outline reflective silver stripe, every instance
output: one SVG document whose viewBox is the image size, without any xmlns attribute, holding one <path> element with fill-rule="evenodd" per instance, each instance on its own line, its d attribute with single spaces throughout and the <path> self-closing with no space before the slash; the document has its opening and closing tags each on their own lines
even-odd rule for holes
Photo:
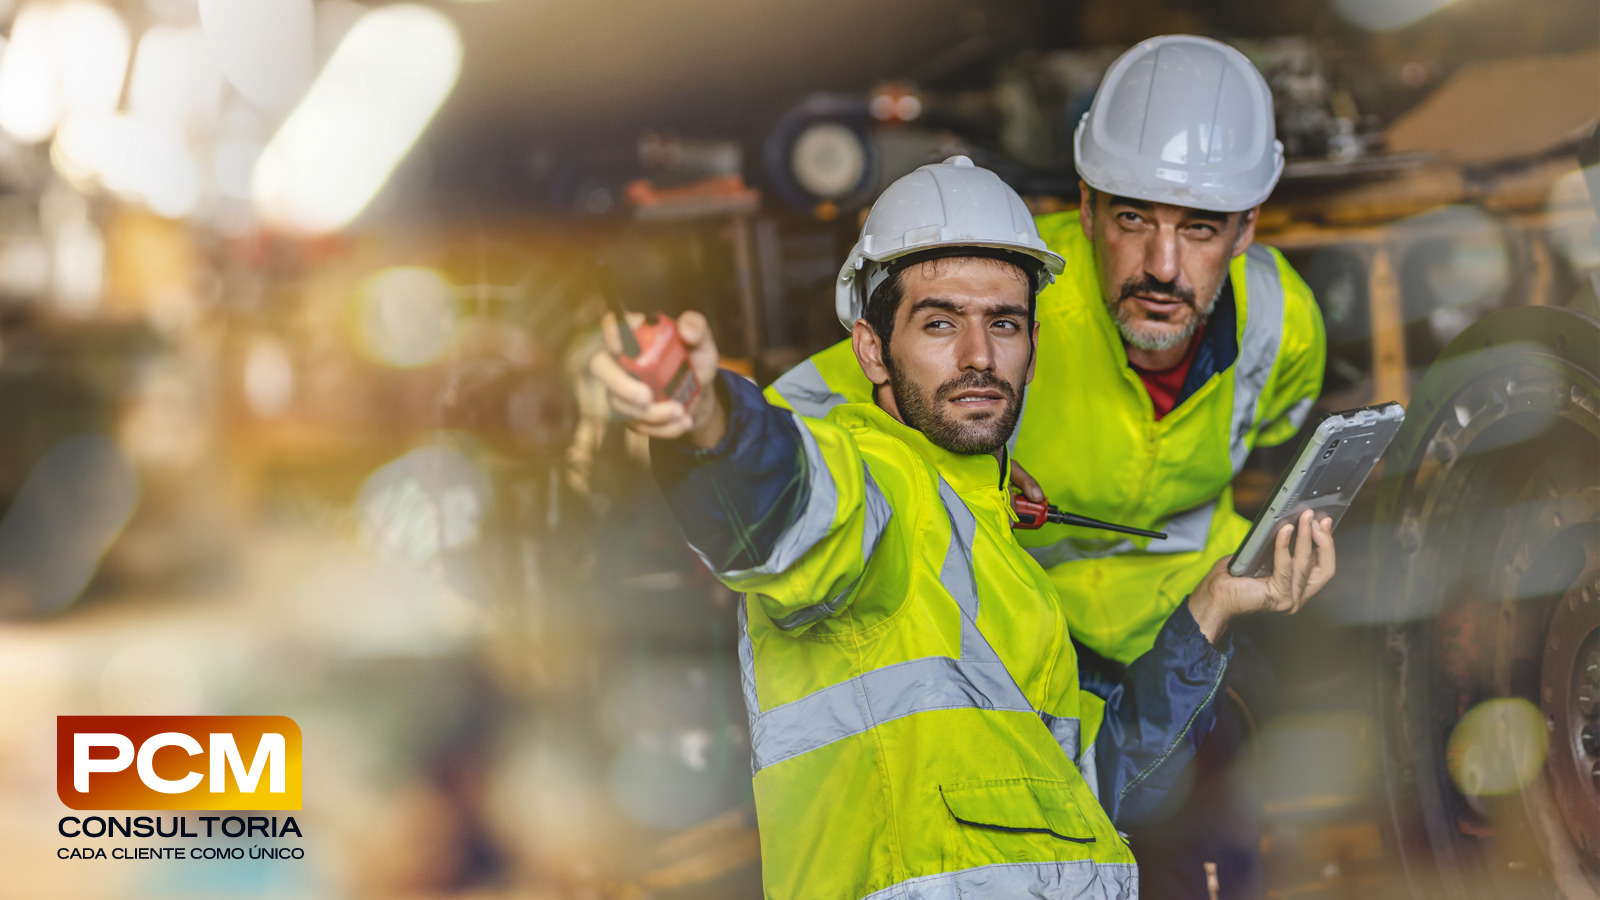
<svg viewBox="0 0 1600 900">
<path fill-rule="evenodd" d="M 941 582 L 956 602 L 963 616 L 962 644 L 961 649 L 962 658 L 989 661 L 998 659 L 991 647 L 982 637 L 975 625 L 979 610 L 972 550 L 976 529 L 976 521 L 971 511 L 944 479 L 939 479 L 940 498 L 952 526 L 952 538 L 941 571 Z"/>
<path fill-rule="evenodd" d="M 962 900 L 998 898 L 1102 898 L 1106 900 L 1136 900 L 1138 893 L 1138 873 L 1133 863 L 1101 863 L 1091 860 L 1012 863 L 990 865 L 910 879 L 868 895 L 861 900 Z"/>
<path fill-rule="evenodd" d="M 718 571 L 698 548 L 691 547 L 718 577 L 733 580 L 776 574 L 787 570 L 821 540 L 831 528 L 838 507 L 838 492 L 832 474 L 813 434 L 798 417 L 794 417 L 798 428 L 807 466 L 808 496 L 805 506 L 795 521 L 791 523 L 780 536 L 768 557 L 761 565 L 744 570 Z M 869 494 L 877 489 L 869 478 Z"/>
<path fill-rule="evenodd" d="M 941 571 L 941 581 L 957 603 L 966 619 L 976 621 L 979 608 L 971 548 L 975 537 L 976 519 L 956 492 L 941 478 L 939 482 L 940 498 L 951 524 L 952 531 L 950 547 Z"/>
<path fill-rule="evenodd" d="M 747 604 L 751 601 L 746 597 L 736 604 L 738 637 L 737 650 L 739 663 L 741 687 L 751 733 L 755 730 L 760 708 L 755 676 L 753 645 L 749 635 Z M 752 773 L 757 769 L 754 747 L 752 743 L 751 759 Z"/>
<path fill-rule="evenodd" d="M 1112 542 L 1069 537 L 1050 544 L 1026 548 L 1030 555 L 1047 570 L 1067 562 L 1129 554 L 1171 554 L 1201 551 L 1206 545 L 1212 520 L 1216 510 L 1216 501 L 1208 503 L 1174 515 L 1156 528 L 1169 534 L 1165 540 L 1151 540 L 1143 550 L 1129 540 L 1123 539 Z"/>
<path fill-rule="evenodd" d="M 881 723 L 922 712 L 946 709 L 975 709 L 1032 712 L 1032 708 L 1000 661 L 985 662 L 938 657 L 928 657 L 879 668 L 820 690 L 795 701 L 761 713 L 752 723 L 751 740 L 756 771 L 842 739 L 864 733 Z"/>
<path fill-rule="evenodd" d="M 869 471 L 863 463 L 864 475 L 864 515 L 862 548 L 863 572 L 885 531 L 893 511 Z M 849 598 L 855 591 L 861 579 L 859 575 L 849 585 L 828 601 L 803 608 L 780 619 L 774 620 L 774 625 L 785 631 L 793 630 L 834 614 Z"/>
<path fill-rule="evenodd" d="M 1296 430 L 1303 426 L 1314 404 L 1312 398 L 1307 397 L 1302 399 L 1291 406 L 1284 416 L 1293 425 Z"/>
<path fill-rule="evenodd" d="M 1275 257 L 1262 245 L 1252 244 L 1246 255 L 1246 302 L 1242 311 L 1245 323 L 1235 365 L 1233 411 L 1230 435 L 1230 458 L 1235 474 L 1241 469 L 1250 449 L 1248 437 L 1255 421 L 1259 399 L 1274 366 L 1282 336 L 1285 305 L 1285 296 Z"/>
<path fill-rule="evenodd" d="M 737 605 L 738 628 L 739 632 L 738 652 L 742 687 L 747 709 L 753 713 L 760 709 L 754 676 L 753 647 L 749 637 L 746 604 L 742 602 Z"/>
<path fill-rule="evenodd" d="M 1033 712 L 1033 707 L 975 624 L 978 602 L 971 546 L 976 534 L 976 518 L 942 478 L 939 491 L 951 523 L 951 534 L 941 579 L 961 611 L 961 658 L 927 657 L 882 667 L 819 690 L 797 700 L 764 711 L 759 706 L 754 685 L 753 651 L 742 604 L 740 613 L 740 661 L 750 722 L 753 772 L 842 739 L 861 734 L 880 723 L 925 711 L 962 708 Z"/>
<path fill-rule="evenodd" d="M 848 398 L 833 391 L 821 374 L 813 360 L 807 359 L 773 382 L 773 388 L 801 415 L 817 418 L 825 417 L 833 407 L 848 402 Z"/>
<path fill-rule="evenodd" d="M 1091 743 L 1085 748 L 1081 758 L 1077 761 L 1078 769 L 1096 800 L 1100 800 L 1097 767 L 1097 761 L 1095 744 Z"/>
<path fill-rule="evenodd" d="M 1079 753 L 1081 723 L 1077 717 L 1060 717 L 1041 712 L 1039 716 L 1068 757 L 1076 763 Z"/>
</svg>

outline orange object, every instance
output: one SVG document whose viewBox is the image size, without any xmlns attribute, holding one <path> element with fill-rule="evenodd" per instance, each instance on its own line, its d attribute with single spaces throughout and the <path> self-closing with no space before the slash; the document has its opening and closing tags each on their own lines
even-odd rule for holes
<svg viewBox="0 0 1600 900">
<path fill-rule="evenodd" d="M 623 333 L 631 335 L 634 345 L 632 356 L 626 353 L 618 360 L 625 370 L 651 387 L 659 400 L 675 400 L 687 407 L 698 394 L 700 385 L 689 364 L 685 347 L 672 317 L 653 312 L 646 314 L 646 322 Z M 629 342 L 625 337 L 624 346 L 625 352 Z"/>
</svg>

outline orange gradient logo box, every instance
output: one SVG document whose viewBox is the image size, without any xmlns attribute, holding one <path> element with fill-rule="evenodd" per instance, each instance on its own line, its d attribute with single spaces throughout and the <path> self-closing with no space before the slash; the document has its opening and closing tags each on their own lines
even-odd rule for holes
<svg viewBox="0 0 1600 900">
<path fill-rule="evenodd" d="M 58 716 L 57 751 L 57 789 L 60 800 L 73 810 L 297 810 L 301 808 L 301 733 L 296 722 L 285 716 Z"/>
</svg>

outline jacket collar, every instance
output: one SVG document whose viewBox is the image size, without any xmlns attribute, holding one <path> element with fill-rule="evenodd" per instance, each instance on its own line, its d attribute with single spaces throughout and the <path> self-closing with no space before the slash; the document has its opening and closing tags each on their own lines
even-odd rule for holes
<svg viewBox="0 0 1600 900">
<path fill-rule="evenodd" d="M 1001 460 L 990 454 L 969 455 L 954 453 L 935 445 L 921 432 L 902 423 L 873 403 L 851 403 L 837 407 L 834 415 L 850 418 L 891 435 L 905 443 L 931 464 L 951 487 L 959 493 L 977 490 L 996 490 L 1004 487 L 1009 469 L 1009 448 L 1001 449 Z"/>
</svg>

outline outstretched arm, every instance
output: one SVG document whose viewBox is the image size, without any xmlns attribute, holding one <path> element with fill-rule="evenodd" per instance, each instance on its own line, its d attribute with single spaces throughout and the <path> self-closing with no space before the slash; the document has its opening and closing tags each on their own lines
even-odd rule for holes
<svg viewBox="0 0 1600 900">
<path fill-rule="evenodd" d="M 651 437 L 651 467 L 688 541 L 716 573 L 752 568 L 768 557 L 788 524 L 794 520 L 808 498 L 805 459 L 798 428 L 790 415 L 765 403 L 756 387 L 717 368 L 717 350 L 705 318 L 694 311 L 682 315 L 677 324 L 694 374 L 703 387 L 687 407 L 674 401 L 657 401 L 651 389 L 625 371 L 610 354 L 596 355 L 590 369 L 607 388 L 614 412 L 636 431 Z M 603 323 L 607 345 L 613 354 L 620 350 L 612 316 Z"/>
<path fill-rule="evenodd" d="M 755 594 L 776 628 L 797 632 L 851 603 L 868 558 L 890 522 L 889 507 L 848 432 L 832 423 L 802 419 L 767 402 L 755 386 L 733 374 L 716 370 L 717 354 L 703 316 L 686 312 L 678 322 L 695 374 L 704 387 L 688 407 L 669 401 L 654 401 L 652 392 L 603 353 L 590 366 L 608 389 L 614 411 L 636 431 L 651 436 L 652 468 L 686 537 L 714 574 L 733 589 Z M 613 354 L 618 349 L 613 332 L 607 332 Z"/>
</svg>

